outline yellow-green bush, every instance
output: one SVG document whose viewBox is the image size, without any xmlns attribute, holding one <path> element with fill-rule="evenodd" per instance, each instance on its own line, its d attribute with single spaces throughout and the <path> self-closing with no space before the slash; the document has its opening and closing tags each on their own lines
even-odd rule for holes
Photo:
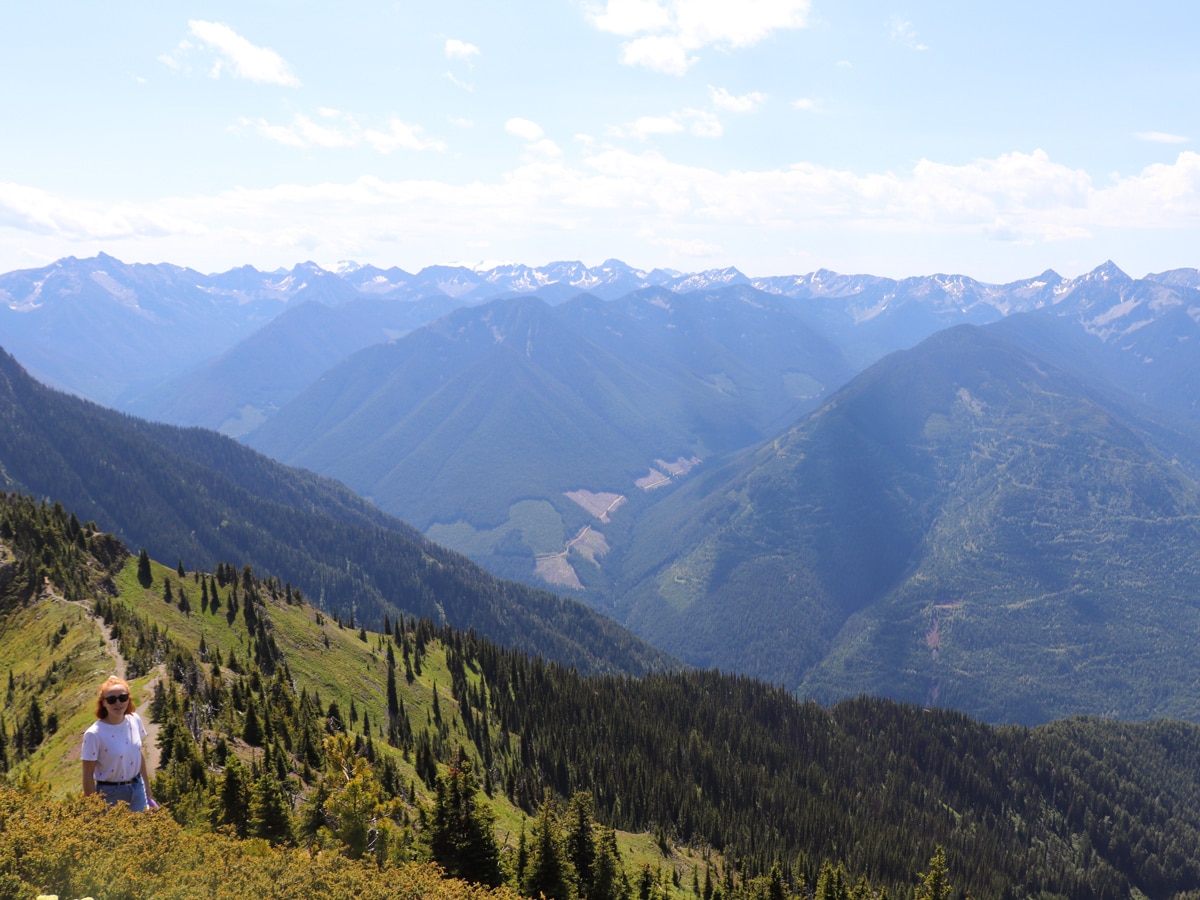
<svg viewBox="0 0 1200 900">
<path fill-rule="evenodd" d="M 41 894 L 109 900 L 241 900 L 248 898 L 347 900 L 517 900 L 508 889 L 488 889 L 443 877 L 436 865 L 413 865 L 379 868 L 375 863 L 350 860 L 336 853 L 273 848 L 262 840 L 239 840 L 221 833 L 188 833 L 166 814 L 133 814 L 123 807 L 108 809 L 99 798 L 50 799 L 45 795 L 0 788 L 0 900 L 31 900 Z"/>
</svg>

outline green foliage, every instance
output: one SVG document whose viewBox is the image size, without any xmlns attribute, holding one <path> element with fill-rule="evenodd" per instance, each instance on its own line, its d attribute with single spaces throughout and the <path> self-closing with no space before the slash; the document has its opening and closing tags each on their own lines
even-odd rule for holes
<svg viewBox="0 0 1200 900">
<path fill-rule="evenodd" d="M 57 800 L 0 787 L 0 897 L 31 898 L 47 892 L 70 898 L 90 896 L 107 900 L 239 900 L 267 896 L 280 900 L 308 900 L 315 895 L 327 900 L 383 900 L 400 896 L 440 900 L 507 900 L 517 895 L 504 888 L 490 889 L 444 878 L 433 865 L 380 865 L 379 860 L 355 861 L 339 855 L 272 846 L 265 840 L 242 840 L 223 834 L 198 834 L 185 830 L 166 814 L 131 814 L 124 808 L 106 808 L 98 797 Z"/>
<path fill-rule="evenodd" d="M 495 815 L 490 808 L 480 803 L 477 797 L 479 787 L 469 760 L 459 757 L 452 761 L 447 771 L 438 781 L 433 812 L 428 831 L 428 841 L 432 857 L 450 876 L 494 886 L 502 882 L 499 851 L 493 828 Z"/>
</svg>

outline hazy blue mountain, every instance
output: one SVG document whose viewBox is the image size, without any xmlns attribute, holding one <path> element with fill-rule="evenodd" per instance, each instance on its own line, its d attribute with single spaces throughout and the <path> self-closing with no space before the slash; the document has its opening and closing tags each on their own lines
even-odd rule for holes
<svg viewBox="0 0 1200 900">
<path fill-rule="evenodd" d="M 616 624 L 578 603 L 522 585 L 499 580 L 460 555 L 433 544 L 408 525 L 376 509 L 337 482 L 285 467 L 215 432 L 146 422 L 45 387 L 32 379 L 9 355 L 0 351 L 0 486 L 56 501 L 158 559 L 183 559 L 192 567 L 213 571 L 218 562 L 253 566 L 260 575 L 284 578 L 324 608 L 375 627 L 401 611 L 474 630 L 498 642 L 595 671 L 643 672 L 672 662 Z"/>
<path fill-rule="evenodd" d="M 552 308 L 535 297 L 502 300 L 456 312 L 393 343 L 366 349 L 328 372 L 247 439 L 251 445 L 281 460 L 341 479 L 382 507 L 430 531 L 434 536 L 504 569 L 507 557 L 513 574 L 532 579 L 536 557 L 558 553 L 589 523 L 598 533 L 604 523 L 565 494 L 579 490 L 633 502 L 651 489 L 637 484 L 657 472 L 669 482 L 673 470 L 753 443 L 810 408 L 850 373 L 838 350 L 794 313 L 791 301 L 741 287 L 681 295 L 654 288 L 607 303 L 585 294 Z"/>
<path fill-rule="evenodd" d="M 405 303 L 358 294 L 336 307 L 312 300 L 298 302 L 302 292 L 284 312 L 225 352 L 191 371 L 139 393 L 126 395 L 120 405 L 123 410 L 155 421 L 210 428 L 235 437 L 253 430 L 328 368 L 366 346 L 392 340 L 454 308 L 457 302 L 443 295 Z"/>
<path fill-rule="evenodd" d="M 1200 715 L 1200 651 L 1200 487 L 1148 441 L 1148 432 L 1094 389 L 995 333 L 961 325 L 874 365 L 791 429 L 725 466 L 686 483 L 642 516 L 612 566 L 627 576 L 614 592 L 618 611 L 635 631 L 692 664 L 748 671 L 824 700 L 865 692 L 963 709 L 993 721 L 1040 721 L 1077 712 L 1135 717 Z"/>
<path fill-rule="evenodd" d="M 40 269 L 19 271 L 0 276 L 0 340 L 30 368 L 49 383 L 111 404 L 130 385 L 148 383 L 168 372 L 180 371 L 211 354 L 209 335 L 219 335 L 230 344 L 271 319 L 282 305 L 279 295 L 216 291 L 205 275 L 171 265 L 127 265 L 103 253 L 92 259 L 67 258 Z"/>
<path fill-rule="evenodd" d="M 1071 282 L 1061 293 L 1052 310 L 1093 338 L 1093 361 L 1098 375 L 1156 406 L 1200 422 L 1200 287 L 1195 270 L 1180 270 L 1135 281 L 1110 262 Z"/>
</svg>

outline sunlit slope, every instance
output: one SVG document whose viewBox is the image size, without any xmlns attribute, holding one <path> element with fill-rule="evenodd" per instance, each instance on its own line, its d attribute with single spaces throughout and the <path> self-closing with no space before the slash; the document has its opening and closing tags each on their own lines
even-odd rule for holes
<svg viewBox="0 0 1200 900">
<path fill-rule="evenodd" d="M 1088 387 L 991 333 L 964 325 L 871 367 L 809 418 L 722 470 L 679 491 L 647 515 L 629 550 L 631 604 L 626 619 L 637 631 L 690 662 L 752 672 L 824 700 L 863 691 L 959 708 L 990 720 L 1035 722 L 1078 712 L 1138 717 L 1169 714 L 1200 718 L 1197 589 L 1200 585 L 1200 488 Z"/>
</svg>

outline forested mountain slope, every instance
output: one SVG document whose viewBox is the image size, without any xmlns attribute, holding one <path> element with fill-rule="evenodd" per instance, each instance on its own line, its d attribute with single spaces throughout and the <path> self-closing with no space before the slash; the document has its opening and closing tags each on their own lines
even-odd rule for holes
<svg viewBox="0 0 1200 900">
<path fill-rule="evenodd" d="M 826 701 L 865 692 L 962 709 L 992 721 L 1040 722 L 1078 711 L 1137 718 L 1165 714 L 1200 719 L 1200 653 L 1200 486 L 1153 443 L 1144 424 L 1096 390 L 989 330 L 960 326 L 887 358 L 854 380 L 819 410 L 763 446 L 684 486 L 642 517 L 621 562 L 631 579 L 613 593 L 630 601 L 623 618 L 640 633 L 692 663 L 751 672 Z"/>
<path fill-rule="evenodd" d="M 148 548 L 152 555 L 208 568 L 229 557 L 249 561 L 265 573 L 283 573 L 313 601 L 347 618 L 378 625 L 388 613 L 426 616 L 588 669 L 639 672 L 668 663 L 666 658 L 611 621 L 575 602 L 491 576 L 465 558 L 434 545 L 409 526 L 375 509 L 338 483 L 283 466 L 216 433 L 147 423 L 47 388 L 32 380 L 10 356 L 0 356 L 0 474 L 6 487 L 62 501 L 84 518 L 103 523 L 129 545 Z"/>
<path fill-rule="evenodd" d="M 0 660 L 10 675 L 0 718 L 0 764 L 18 784 L 41 772 L 61 792 L 75 785 L 78 764 L 69 756 L 90 716 L 97 667 L 115 645 L 127 666 L 137 702 L 158 728 L 154 795 L 193 834 L 219 828 L 216 858 L 190 850 L 177 833 L 139 826 L 171 837 L 161 851 L 175 877 L 192 884 L 176 859 L 189 858 L 218 878 L 249 879 L 242 850 L 230 837 L 258 837 L 257 857 L 285 874 L 283 849 L 296 843 L 353 882 L 357 868 L 330 860 L 367 857 L 387 880 L 415 860 L 431 858 L 466 877 L 560 900 L 674 900 L 706 896 L 742 900 L 820 896 L 848 900 L 858 878 L 860 894 L 934 899 L 916 873 L 943 845 L 955 894 L 980 898 L 1166 896 L 1200 890 L 1200 868 L 1190 850 L 1200 838 L 1200 727 L 1167 721 L 1139 724 L 1077 718 L 1037 728 L 993 728 L 959 714 L 864 698 L 824 708 L 748 678 L 708 672 L 590 677 L 424 620 L 396 619 L 385 633 L 366 632 L 323 616 L 275 578 L 260 580 L 250 568 L 222 561 L 213 572 L 181 571 L 138 559 L 61 508 L 6 496 L 0 502 Z M 90 845 L 68 823 L 100 815 L 71 805 L 57 831 L 38 810 L 60 808 L 42 798 L 26 812 L 18 795 L 0 791 L 0 877 L 62 878 L 35 886 L 90 889 L 89 870 L 74 865 Z M 115 644 L 98 640 L 103 622 Z M 557 865 L 557 882 L 538 880 Z M 610 842 L 612 825 L 628 831 Z"/>
<path fill-rule="evenodd" d="M 687 466 L 758 441 L 811 407 L 851 373 L 839 350 L 803 320 L 790 301 L 742 286 L 679 296 L 654 288 L 609 303 L 584 294 L 553 308 L 537 297 L 510 298 L 455 312 L 395 342 L 365 349 L 329 371 L 246 439 L 252 446 L 278 459 L 338 478 L 380 506 L 508 575 L 532 580 L 537 558 L 561 553 L 585 525 L 602 534 L 604 525 L 568 495 L 582 491 L 636 506 L 650 489 L 638 482 L 681 461 Z"/>
</svg>

